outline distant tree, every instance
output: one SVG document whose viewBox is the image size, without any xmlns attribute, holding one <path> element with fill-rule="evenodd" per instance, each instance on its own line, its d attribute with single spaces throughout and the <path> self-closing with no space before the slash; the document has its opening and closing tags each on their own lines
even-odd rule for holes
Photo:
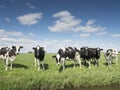
<svg viewBox="0 0 120 90">
<path fill-rule="evenodd" d="M 32 51 L 28 51 L 28 53 L 34 53 Z"/>
</svg>

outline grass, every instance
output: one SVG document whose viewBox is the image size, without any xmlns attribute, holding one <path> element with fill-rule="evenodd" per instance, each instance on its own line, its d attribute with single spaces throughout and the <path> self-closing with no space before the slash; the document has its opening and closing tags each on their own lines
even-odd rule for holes
<svg viewBox="0 0 120 90">
<path fill-rule="evenodd" d="M 103 55 L 102 55 L 100 60 L 99 61 L 99 67 L 95 67 L 92 63 L 91 65 L 91 69 L 87 69 L 89 68 L 82 65 L 82 69 L 79 68 L 79 63 L 74 69 L 73 66 L 73 61 L 71 60 L 66 61 L 66 67 L 65 71 L 60 71 L 62 70 L 61 67 L 63 66 L 57 66 L 56 63 L 55 59 L 52 59 L 52 55 L 54 54 L 47 53 L 45 57 L 45 70 L 43 70 L 37 71 L 37 67 L 34 66 L 34 59 L 33 54 L 21 54 L 17 56 L 15 61 L 14 62 L 13 67 L 13 71 L 8 69 L 7 73 L 5 70 L 4 63 L 1 59 L 0 62 L 0 89 L 3 90 L 12 90 L 16 89 L 25 90 L 45 90 L 49 89 L 54 90 L 58 89 L 71 88 L 88 87 L 97 86 L 116 85 L 120 85 L 120 62 L 120 58 L 118 58 L 118 64 L 117 67 L 115 63 L 113 63 L 112 66 L 107 66 L 106 61 Z"/>
</svg>

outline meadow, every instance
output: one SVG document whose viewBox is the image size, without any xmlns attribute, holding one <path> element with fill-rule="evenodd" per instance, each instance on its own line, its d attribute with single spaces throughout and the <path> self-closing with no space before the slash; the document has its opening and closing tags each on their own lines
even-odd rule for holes
<svg viewBox="0 0 120 90">
<path fill-rule="evenodd" d="M 91 65 L 91 69 L 89 69 L 85 66 L 83 64 L 81 70 L 78 63 L 74 69 L 73 67 L 73 63 L 75 63 L 71 60 L 67 60 L 66 63 L 65 67 L 66 67 L 65 71 L 62 71 L 62 67 L 61 65 L 57 66 L 56 63 L 55 59 L 52 58 L 52 55 L 55 55 L 51 53 L 46 53 L 45 60 L 45 70 L 43 70 L 37 71 L 37 67 L 34 66 L 34 58 L 33 53 L 26 53 L 22 54 L 21 52 L 21 54 L 17 56 L 13 64 L 13 70 L 8 69 L 8 71 L 5 71 L 4 63 L 3 60 L 0 60 L 0 89 L 3 90 L 49 90 L 59 90 L 67 88 L 74 88 L 87 87 L 100 86 L 119 85 L 120 85 L 120 56 L 119 54 L 118 61 L 118 65 L 115 64 L 115 59 L 113 62 L 112 66 L 108 66 L 104 57 L 102 53 L 100 60 L 99 61 L 99 67 L 97 67 L 92 64 Z"/>
</svg>

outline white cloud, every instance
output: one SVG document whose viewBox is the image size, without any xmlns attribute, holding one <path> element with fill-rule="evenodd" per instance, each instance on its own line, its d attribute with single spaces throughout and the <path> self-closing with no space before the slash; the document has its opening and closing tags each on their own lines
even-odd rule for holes
<svg viewBox="0 0 120 90">
<path fill-rule="evenodd" d="M 16 36 L 14 37 L 19 37 L 23 36 L 23 33 L 22 32 L 18 32 L 14 31 L 9 32 L 3 29 L 0 29 L 0 35 L 1 39 L 3 37 L 11 37 Z"/>
<path fill-rule="evenodd" d="M 90 36 L 90 33 L 86 33 L 84 34 L 80 34 L 81 37 L 86 37 Z"/>
<path fill-rule="evenodd" d="M 90 25 L 94 24 L 95 20 L 88 20 L 86 24 L 89 25 Z"/>
<path fill-rule="evenodd" d="M 102 35 L 106 35 L 108 33 L 104 31 L 103 32 L 99 32 L 97 35 L 101 36 Z"/>
<path fill-rule="evenodd" d="M 62 11 L 60 12 L 59 12 L 53 15 L 53 17 L 58 18 L 60 18 L 58 20 L 54 22 L 56 24 L 52 26 L 49 26 L 48 29 L 53 32 L 57 32 L 68 31 L 73 31 L 76 26 L 82 22 L 81 20 L 74 19 L 76 18 L 69 13 L 71 12 L 66 11 Z"/>
<path fill-rule="evenodd" d="M 111 36 L 116 37 L 120 37 L 120 34 L 114 34 Z"/>
<path fill-rule="evenodd" d="M 114 42 L 118 44 L 114 44 L 112 41 L 112 44 L 110 40 L 110 42 L 108 41 L 106 42 L 98 40 L 94 41 L 96 40 L 80 40 L 78 39 L 74 40 L 66 39 L 62 40 L 54 39 L 46 39 L 40 40 L 36 38 L 37 39 L 33 39 L 31 36 L 32 34 L 35 35 L 32 33 L 25 34 L 21 32 L 9 31 L 8 31 L 4 29 L 0 29 L 0 46 L 6 46 L 19 45 L 23 45 L 24 49 L 23 47 L 22 52 L 34 51 L 32 49 L 32 47 L 39 45 L 45 47 L 45 50 L 48 52 L 52 52 L 56 53 L 57 52 L 59 48 L 63 47 L 67 47 L 70 46 L 79 48 L 83 46 L 96 47 L 104 48 L 108 48 L 108 43 L 109 45 L 109 47 L 117 47 L 118 49 L 119 45 L 119 42 Z M 86 34 L 81 34 L 83 37 L 91 35 L 88 33 L 84 33 Z M 17 34 L 12 34 L 15 33 Z"/>
<path fill-rule="evenodd" d="M 4 29 L 0 29 L 0 39 L 1 43 L 0 41 L 0 46 L 7 46 L 18 45 L 22 45 L 26 48 L 23 49 L 24 52 L 27 52 L 32 49 L 33 46 L 38 44 L 40 42 L 38 40 L 34 40 L 31 36 L 30 38 L 31 35 L 27 34 L 23 34 L 22 32 L 10 31 L 8 31 Z"/>
<path fill-rule="evenodd" d="M 29 33 L 30 36 L 35 37 L 35 34 L 33 33 Z"/>
<path fill-rule="evenodd" d="M 6 21 L 9 22 L 11 21 L 10 18 L 5 18 Z"/>
<path fill-rule="evenodd" d="M 44 40 L 40 40 L 39 44 L 40 43 L 41 44 L 40 47 L 41 45 L 44 46 L 46 51 L 48 52 L 52 52 L 56 53 L 57 52 L 59 48 L 64 47 L 72 46 L 73 47 L 79 47 L 80 43 L 79 45 L 79 42 L 67 39 L 63 40 L 53 40 L 48 39 Z"/>
<path fill-rule="evenodd" d="M 85 25 L 82 25 L 82 20 L 81 19 L 77 19 L 73 16 L 71 14 L 69 11 L 61 11 L 53 15 L 54 18 L 58 18 L 59 19 L 55 21 L 53 26 L 49 26 L 48 29 L 53 32 L 66 32 L 66 31 L 70 32 L 68 31 L 77 32 L 90 33 L 94 33 L 101 32 L 105 31 L 106 28 L 99 26 L 97 26 L 93 23 L 95 23 L 95 20 L 88 20 Z"/>
<path fill-rule="evenodd" d="M 26 5 L 30 8 L 33 9 L 37 8 L 30 3 L 28 1 Z"/>
<path fill-rule="evenodd" d="M 17 20 L 23 25 L 30 25 L 37 24 L 38 23 L 41 18 L 42 20 L 42 13 L 31 13 L 29 14 L 28 14 L 17 17 Z"/>
</svg>

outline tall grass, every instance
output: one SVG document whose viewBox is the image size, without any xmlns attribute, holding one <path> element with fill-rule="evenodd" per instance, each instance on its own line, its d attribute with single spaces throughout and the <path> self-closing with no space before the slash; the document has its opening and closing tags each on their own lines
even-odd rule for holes
<svg viewBox="0 0 120 90">
<path fill-rule="evenodd" d="M 48 53 L 50 54 L 46 54 L 45 59 L 45 70 L 43 70 L 37 71 L 37 67 L 34 66 L 34 59 L 33 54 L 21 54 L 17 56 L 15 61 L 14 62 L 13 66 L 13 70 L 9 70 L 6 72 L 4 67 L 4 63 L 1 59 L 0 62 L 0 89 L 5 90 L 12 90 L 14 89 L 19 90 L 17 89 L 23 90 L 27 89 L 28 90 L 45 90 L 49 89 L 54 90 L 59 89 L 70 88 L 89 87 L 96 86 L 115 85 L 120 85 L 120 60 L 119 62 L 120 58 L 118 60 L 118 65 L 117 65 L 113 62 L 112 66 L 107 66 L 106 61 L 103 55 L 101 56 L 100 60 L 99 67 L 95 67 L 92 63 L 91 65 L 91 69 L 89 69 L 85 66 L 83 64 L 81 70 L 78 63 L 74 69 L 73 66 L 73 61 L 71 60 L 66 61 L 66 67 L 65 71 L 62 71 L 61 66 L 57 66 L 56 63 L 55 59 L 51 59 L 53 54 Z"/>
</svg>

